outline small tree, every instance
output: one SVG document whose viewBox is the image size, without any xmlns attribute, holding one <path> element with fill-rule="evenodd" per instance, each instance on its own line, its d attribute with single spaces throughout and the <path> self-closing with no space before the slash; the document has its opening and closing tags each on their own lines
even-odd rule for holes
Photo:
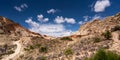
<svg viewBox="0 0 120 60">
<path fill-rule="evenodd" d="M 73 54 L 73 50 L 70 48 L 69 48 L 65 50 L 64 53 L 66 55 L 72 55 Z"/>
<path fill-rule="evenodd" d="M 120 60 L 120 55 L 117 55 L 117 54 L 110 51 L 108 51 L 106 52 L 105 50 L 101 49 L 99 50 L 98 50 L 96 54 L 92 57 L 85 60 Z"/>
<path fill-rule="evenodd" d="M 47 53 L 48 49 L 46 46 L 42 46 L 39 50 L 39 52 L 42 52 Z"/>
<path fill-rule="evenodd" d="M 94 37 L 93 40 L 94 43 L 97 43 L 101 41 L 101 39 L 97 37 Z"/>
<path fill-rule="evenodd" d="M 29 49 L 33 49 L 35 48 L 31 45 L 30 44 Z"/>
<path fill-rule="evenodd" d="M 111 32 L 107 30 L 107 31 L 102 34 L 104 37 L 104 38 L 109 39 L 112 37 Z"/>
</svg>

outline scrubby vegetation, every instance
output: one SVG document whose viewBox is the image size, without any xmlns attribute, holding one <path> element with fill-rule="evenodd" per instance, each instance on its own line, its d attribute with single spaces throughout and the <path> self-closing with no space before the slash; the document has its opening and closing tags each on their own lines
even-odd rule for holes
<svg viewBox="0 0 120 60">
<path fill-rule="evenodd" d="M 106 51 L 102 49 L 98 50 L 100 51 L 96 51 L 98 52 L 92 57 L 85 60 L 120 60 L 120 55 L 119 55 L 115 53 L 110 51 Z"/>
<path fill-rule="evenodd" d="M 26 51 L 32 50 L 38 48 L 42 47 L 41 46 L 41 44 L 38 44 L 34 45 L 30 45 L 23 49 Z"/>
<path fill-rule="evenodd" d="M 42 46 L 39 50 L 39 52 L 42 52 L 47 53 L 48 49 L 48 47 L 44 46 Z"/>
<path fill-rule="evenodd" d="M 30 44 L 29 49 L 33 49 L 35 48 L 31 45 Z"/>
<path fill-rule="evenodd" d="M 116 25 L 115 27 L 110 30 L 113 32 L 119 30 L 120 30 L 120 25 Z"/>
<path fill-rule="evenodd" d="M 110 39 L 112 37 L 111 32 L 107 30 L 108 31 L 105 31 L 102 35 L 105 37 L 103 38 Z"/>
<path fill-rule="evenodd" d="M 26 51 L 33 50 L 35 48 L 31 45 L 25 48 L 23 49 Z"/>
<path fill-rule="evenodd" d="M 37 44 L 34 46 L 39 48 L 41 45 L 42 44 Z"/>
<path fill-rule="evenodd" d="M 101 41 L 102 40 L 98 37 L 94 37 L 93 40 L 94 43 L 97 43 Z"/>
<path fill-rule="evenodd" d="M 67 57 L 67 55 L 72 55 L 73 54 L 73 50 L 70 48 L 69 48 L 65 50 L 64 53 Z"/>
<path fill-rule="evenodd" d="M 69 37 L 64 37 L 60 39 L 63 40 L 71 41 L 73 40 Z"/>
</svg>

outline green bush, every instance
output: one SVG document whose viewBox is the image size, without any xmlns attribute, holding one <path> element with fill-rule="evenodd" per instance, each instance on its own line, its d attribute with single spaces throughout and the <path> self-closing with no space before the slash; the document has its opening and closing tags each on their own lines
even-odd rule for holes
<svg viewBox="0 0 120 60">
<path fill-rule="evenodd" d="M 110 30 L 113 32 L 119 30 L 120 30 L 120 25 L 116 25 L 115 27 Z"/>
<path fill-rule="evenodd" d="M 64 37 L 60 39 L 63 40 L 71 41 L 73 40 L 69 37 Z"/>
<path fill-rule="evenodd" d="M 29 49 L 34 49 L 34 47 L 33 46 L 29 46 Z"/>
<path fill-rule="evenodd" d="M 120 55 L 117 55 L 117 54 L 110 51 L 108 51 L 106 52 L 105 50 L 101 49 L 98 51 L 97 52 L 93 57 L 86 59 L 87 60 L 120 60 Z"/>
<path fill-rule="evenodd" d="M 35 47 L 39 48 L 41 45 L 42 44 L 36 44 Z"/>
<path fill-rule="evenodd" d="M 11 50 L 6 53 L 8 54 L 13 54 L 14 52 L 15 51 Z"/>
<path fill-rule="evenodd" d="M 31 49 L 25 48 L 24 47 L 24 51 L 29 51 Z"/>
<path fill-rule="evenodd" d="M 39 50 L 39 52 L 42 52 L 47 53 L 48 49 L 46 46 L 42 46 Z"/>
<path fill-rule="evenodd" d="M 65 50 L 64 53 L 66 55 L 72 55 L 73 54 L 73 50 L 70 48 L 69 48 Z"/>
<path fill-rule="evenodd" d="M 101 39 L 97 37 L 94 37 L 93 40 L 94 43 L 97 43 L 101 41 Z"/>
<path fill-rule="evenodd" d="M 102 35 L 105 37 L 103 38 L 110 39 L 112 37 L 111 32 L 107 30 L 108 31 L 105 31 Z"/>
</svg>

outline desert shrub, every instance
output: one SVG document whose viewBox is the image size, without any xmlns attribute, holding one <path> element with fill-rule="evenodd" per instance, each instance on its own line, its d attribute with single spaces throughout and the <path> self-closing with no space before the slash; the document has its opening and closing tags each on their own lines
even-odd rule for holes
<svg viewBox="0 0 120 60">
<path fill-rule="evenodd" d="M 86 59 L 87 60 L 120 60 L 120 55 L 117 55 L 117 54 L 110 51 L 108 51 L 106 52 L 105 50 L 101 49 L 98 51 L 97 52 L 93 57 Z"/>
<path fill-rule="evenodd" d="M 42 46 L 39 50 L 39 52 L 42 52 L 47 53 L 48 49 L 48 47 L 44 46 Z"/>
<path fill-rule="evenodd" d="M 60 39 L 63 40 L 71 41 L 73 40 L 69 37 L 64 37 Z"/>
<path fill-rule="evenodd" d="M 23 49 L 26 51 L 28 51 L 34 49 L 34 46 L 31 45 L 25 48 Z"/>
<path fill-rule="evenodd" d="M 37 45 L 32 45 L 28 46 L 25 48 L 23 49 L 26 51 L 32 50 L 38 48 L 42 47 L 41 46 L 41 44 L 35 44 Z"/>
<path fill-rule="evenodd" d="M 24 47 L 24 51 L 29 51 L 31 49 L 25 48 Z"/>
<path fill-rule="evenodd" d="M 101 41 L 101 39 L 97 37 L 94 37 L 93 40 L 94 43 L 97 43 Z"/>
<path fill-rule="evenodd" d="M 107 30 L 108 31 L 105 31 L 102 35 L 105 37 L 103 38 L 110 39 L 112 37 L 111 32 Z"/>
<path fill-rule="evenodd" d="M 73 54 L 73 50 L 70 48 L 69 48 L 65 50 L 64 53 L 66 55 L 72 55 Z"/>
<path fill-rule="evenodd" d="M 13 54 L 14 52 L 15 51 L 11 50 L 6 53 L 8 54 Z"/>
<path fill-rule="evenodd" d="M 35 47 L 40 47 L 42 45 L 40 44 L 36 44 Z"/>
<path fill-rule="evenodd" d="M 110 30 L 113 32 L 119 30 L 120 30 L 120 25 L 116 25 L 115 27 Z"/>
<path fill-rule="evenodd" d="M 33 49 L 35 48 L 31 45 L 30 44 L 29 49 Z"/>
</svg>

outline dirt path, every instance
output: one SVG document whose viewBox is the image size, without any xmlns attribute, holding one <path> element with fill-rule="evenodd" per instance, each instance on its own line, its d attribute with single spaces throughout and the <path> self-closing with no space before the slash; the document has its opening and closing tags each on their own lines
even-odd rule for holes
<svg viewBox="0 0 120 60">
<path fill-rule="evenodd" d="M 20 45 L 19 41 L 17 41 L 12 44 L 15 44 L 17 45 L 16 51 L 15 49 L 15 53 L 12 54 L 7 57 L 6 57 L 1 60 L 9 60 L 13 58 L 19 54 L 21 50 L 21 43 Z"/>
</svg>

